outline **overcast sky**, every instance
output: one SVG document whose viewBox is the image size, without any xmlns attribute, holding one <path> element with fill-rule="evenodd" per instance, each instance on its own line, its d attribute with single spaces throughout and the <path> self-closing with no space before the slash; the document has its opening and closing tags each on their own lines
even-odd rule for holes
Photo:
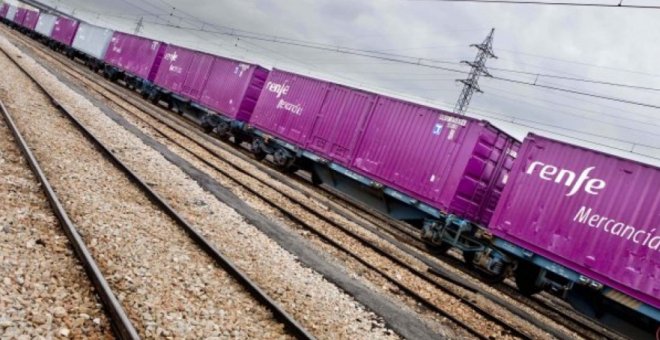
<svg viewBox="0 0 660 340">
<path fill-rule="evenodd" d="M 475 58 L 476 50 L 468 45 L 482 42 L 491 28 L 495 28 L 494 50 L 499 59 L 488 60 L 488 67 L 565 76 L 657 88 L 658 91 L 622 88 L 519 74 L 493 70 L 492 75 L 660 106 L 660 10 L 454 3 L 430 1 L 384 0 L 144 0 L 41 0 L 89 22 L 133 33 L 139 17 L 144 18 L 139 34 L 190 47 L 356 86 L 409 98 L 449 110 L 453 108 L 462 88 L 454 81 L 466 75 L 442 70 L 246 38 L 198 31 L 199 29 L 227 33 L 234 29 L 242 35 L 255 33 L 260 37 L 275 36 L 315 43 L 439 60 L 449 63 L 422 61 L 426 64 L 468 71 L 468 66 L 454 64 Z M 622 103 L 483 78 L 480 83 L 485 94 L 476 94 L 467 115 L 487 119 L 521 139 L 529 130 L 660 166 L 660 109 Z M 625 0 L 624 4 L 660 5 L 660 0 Z M 631 153 L 571 139 L 567 135 L 635 152 Z M 577 2 L 617 4 L 620 0 L 571 0 Z M 187 27 L 191 29 L 172 28 L 166 25 Z M 645 153 L 657 158 L 639 156 Z"/>
</svg>

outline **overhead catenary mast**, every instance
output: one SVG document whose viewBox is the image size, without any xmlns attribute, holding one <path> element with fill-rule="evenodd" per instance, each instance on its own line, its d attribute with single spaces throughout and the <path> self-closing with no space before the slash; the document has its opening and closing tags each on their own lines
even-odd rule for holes
<svg viewBox="0 0 660 340">
<path fill-rule="evenodd" d="M 461 61 L 473 67 L 472 68 L 467 79 L 461 79 L 456 81 L 463 83 L 464 87 L 456 104 L 454 110 L 455 113 L 463 115 L 469 106 L 471 99 L 475 91 L 480 93 L 484 92 L 478 87 L 478 81 L 481 76 L 492 77 L 488 72 L 485 65 L 488 58 L 497 58 L 494 54 L 492 47 L 494 32 L 494 27 L 485 40 L 480 44 L 473 44 L 469 46 L 479 49 L 477 55 L 473 62 L 465 61 Z"/>
<path fill-rule="evenodd" d="M 145 18 L 141 17 L 140 17 L 139 21 L 136 23 L 136 27 L 134 31 L 135 34 L 139 34 L 141 29 L 144 27 L 143 20 Z"/>
</svg>

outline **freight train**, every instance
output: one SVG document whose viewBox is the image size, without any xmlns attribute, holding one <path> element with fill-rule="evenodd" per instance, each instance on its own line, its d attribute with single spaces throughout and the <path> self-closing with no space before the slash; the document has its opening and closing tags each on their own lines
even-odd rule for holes
<svg viewBox="0 0 660 340">
<path fill-rule="evenodd" d="M 487 282 L 499 282 L 512 275 L 520 292 L 531 295 L 545 290 L 568 300 L 577 310 L 634 336 L 652 337 L 660 331 L 660 168 L 529 133 L 522 143 L 488 122 L 364 90 L 277 69 L 267 70 L 261 66 L 97 26 L 52 14 L 3 5 L 0 9 L 1 21 L 88 65 L 91 69 L 138 92 L 157 105 L 164 103 L 175 111 L 196 117 L 204 131 L 239 144 L 246 142 L 258 160 L 268 157 L 284 172 L 308 171 L 314 184 L 325 184 L 391 217 L 415 225 L 431 251 L 438 254 L 454 248 L 461 252 L 467 265 L 475 269 Z"/>
</svg>

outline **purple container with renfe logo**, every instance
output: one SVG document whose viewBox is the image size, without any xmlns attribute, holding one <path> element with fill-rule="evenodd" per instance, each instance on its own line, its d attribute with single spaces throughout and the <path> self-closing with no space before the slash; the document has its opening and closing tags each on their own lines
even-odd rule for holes
<svg viewBox="0 0 660 340">
<path fill-rule="evenodd" d="M 189 99 L 225 116 L 242 121 L 248 121 L 251 115 L 268 73 L 266 69 L 259 66 L 184 48 L 179 46 L 169 45 L 166 51 L 154 81 L 156 85 Z"/>
<path fill-rule="evenodd" d="M 493 234 L 576 271 L 652 306 L 660 308 L 660 212 L 660 169 L 655 167 L 531 134 L 524 141 L 490 225 Z"/>
<path fill-rule="evenodd" d="M 490 219 L 519 145 L 517 141 L 487 122 L 455 115 L 444 111 L 279 70 L 273 70 L 269 76 L 250 123 L 259 129 L 294 144 L 428 204 L 446 213 L 451 213 L 484 225 Z"/>
<path fill-rule="evenodd" d="M 37 11 L 31 10 L 27 10 L 25 17 L 23 21 L 22 26 L 27 28 L 31 30 L 34 30 L 37 24 L 39 17 L 40 13 Z"/>
<path fill-rule="evenodd" d="M 121 32 L 115 32 L 112 38 L 105 54 L 104 61 L 121 69 L 131 74 L 147 80 L 152 81 L 155 77 L 166 48 L 167 44 L 157 41 Z"/>
<path fill-rule="evenodd" d="M 68 46 L 71 46 L 76 33 L 79 26 L 79 21 L 59 16 L 56 20 L 51 34 L 51 38 L 59 42 Z"/>
<path fill-rule="evenodd" d="M 184 83 L 189 72 L 190 65 L 195 58 L 198 52 L 190 50 L 174 45 L 168 45 L 166 49 L 155 78 L 153 82 L 157 85 L 174 93 L 181 94 Z"/>
<path fill-rule="evenodd" d="M 15 15 L 13 19 L 13 22 L 17 24 L 22 25 L 23 22 L 25 18 L 27 11 L 27 9 L 25 8 L 18 8 Z"/>
</svg>

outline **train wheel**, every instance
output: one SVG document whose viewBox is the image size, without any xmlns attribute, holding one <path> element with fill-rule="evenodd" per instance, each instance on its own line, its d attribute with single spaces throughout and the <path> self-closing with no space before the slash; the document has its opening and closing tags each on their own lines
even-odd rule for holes
<svg viewBox="0 0 660 340">
<path fill-rule="evenodd" d="M 537 293 L 541 291 L 541 287 L 536 284 L 537 279 L 540 273 L 540 268 L 529 262 L 524 261 L 519 262 L 514 274 L 515 278 L 515 282 L 518 289 L 523 295 L 530 296 Z"/>
<path fill-rule="evenodd" d="M 425 243 L 426 249 L 432 254 L 437 255 L 441 255 L 446 254 L 449 249 L 451 249 L 451 245 L 443 242 L 444 243 L 439 244 L 435 244 Z"/>
<path fill-rule="evenodd" d="M 488 273 L 482 270 L 478 269 L 476 270 L 479 275 L 479 278 L 484 282 L 491 285 L 498 284 L 502 282 L 503 282 L 506 277 L 506 271 L 503 270 L 500 274 L 496 274 Z"/>
<path fill-rule="evenodd" d="M 209 124 L 202 124 L 202 128 L 203 130 L 206 134 L 210 134 L 213 130 L 213 126 L 212 126 Z"/>
<path fill-rule="evenodd" d="M 464 260 L 465 264 L 465 266 L 471 269 L 475 267 L 474 264 L 474 259 L 476 255 L 474 252 L 469 252 L 463 251 L 462 256 Z"/>
<path fill-rule="evenodd" d="M 240 146 L 243 142 L 244 141 L 242 137 L 237 135 L 233 135 L 233 139 L 232 143 L 237 146 Z"/>
<path fill-rule="evenodd" d="M 293 163 L 294 159 L 288 151 L 282 148 L 278 148 L 273 154 L 273 161 L 279 168 L 287 170 Z"/>
<path fill-rule="evenodd" d="M 254 156 L 257 161 L 261 161 L 266 157 L 266 153 L 262 150 L 261 145 L 263 142 L 258 138 L 256 138 L 252 141 L 251 150 Z"/>
<path fill-rule="evenodd" d="M 502 282 L 506 277 L 506 270 L 503 268 L 499 274 L 494 274 L 485 270 L 474 264 L 474 260 L 477 254 L 473 252 L 463 252 L 462 256 L 465 262 L 465 266 L 470 269 L 477 273 L 481 281 L 490 284 L 497 284 Z"/>
</svg>

